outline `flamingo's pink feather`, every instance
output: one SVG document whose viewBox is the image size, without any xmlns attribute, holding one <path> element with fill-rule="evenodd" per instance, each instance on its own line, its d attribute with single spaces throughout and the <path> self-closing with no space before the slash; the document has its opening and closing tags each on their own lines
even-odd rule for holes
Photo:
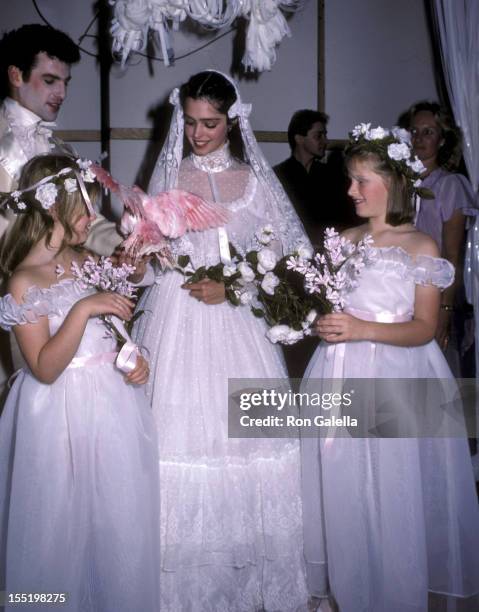
<svg viewBox="0 0 479 612">
<path fill-rule="evenodd" d="M 109 172 L 99 165 L 97 164 L 91 164 L 90 169 L 97 179 L 105 188 L 110 190 L 111 192 L 116 193 L 119 191 L 120 185 L 109 173 Z"/>
<path fill-rule="evenodd" d="M 163 234 L 170 238 L 176 238 L 188 231 L 199 231 L 225 224 L 228 219 L 228 212 L 219 205 L 206 202 L 201 198 L 187 191 L 174 189 L 148 198 L 144 205 L 144 209 L 147 217 L 158 225 Z"/>
<path fill-rule="evenodd" d="M 122 232 L 128 236 L 121 246 L 136 256 L 154 252 L 161 254 L 168 253 L 166 238 L 178 238 L 188 231 L 198 231 L 223 225 L 228 221 L 228 212 L 219 205 L 206 202 L 201 198 L 189 192 L 176 189 L 153 196 L 149 196 L 137 186 L 130 187 L 115 181 L 107 171 L 97 164 L 92 164 L 91 169 L 100 183 L 118 196 L 126 208 L 121 221 Z"/>
</svg>

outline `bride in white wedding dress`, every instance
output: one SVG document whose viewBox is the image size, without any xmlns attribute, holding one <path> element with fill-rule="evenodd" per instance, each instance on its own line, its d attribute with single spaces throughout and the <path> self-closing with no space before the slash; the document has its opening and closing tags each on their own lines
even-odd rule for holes
<svg viewBox="0 0 479 612">
<path fill-rule="evenodd" d="M 135 329 L 135 340 L 148 349 L 152 374 L 147 389 L 159 433 L 161 500 L 161 610 L 175 612 L 182 610 L 208 612 L 295 611 L 307 602 L 303 554 L 299 445 L 297 440 L 261 439 L 236 439 L 228 437 L 228 378 L 281 378 L 287 376 L 280 349 L 267 341 L 265 321 L 254 317 L 249 306 L 234 307 L 225 301 L 224 285 L 207 280 L 185 287 L 182 275 L 175 271 L 152 275 L 150 269 L 150 284 L 137 308 L 146 312 Z M 241 254 L 258 244 L 257 234 L 268 224 L 275 230 L 272 248 L 285 253 L 308 240 L 278 181 L 260 151 L 248 121 L 249 105 L 242 104 L 236 86 L 229 78 L 215 71 L 206 71 L 195 75 L 169 98 L 175 107 L 167 141 L 159 158 L 150 188 L 150 194 L 177 187 L 192 192 L 208 201 L 220 202 L 231 213 L 227 227 L 189 234 L 174 243 L 174 255 L 188 254 L 194 267 L 228 262 L 228 239 Z M 228 138 L 239 132 L 247 164 L 231 154 Z M 183 159 L 183 138 L 184 134 L 193 152 Z"/>
</svg>

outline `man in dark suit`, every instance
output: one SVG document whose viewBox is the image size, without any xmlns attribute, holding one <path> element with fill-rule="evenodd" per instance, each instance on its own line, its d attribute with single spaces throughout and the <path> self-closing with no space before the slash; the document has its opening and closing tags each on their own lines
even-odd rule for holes
<svg viewBox="0 0 479 612">
<path fill-rule="evenodd" d="M 333 226 L 340 230 L 354 223 L 353 210 L 347 198 L 347 180 L 343 171 L 342 160 L 336 157 L 330 162 L 323 161 L 328 143 L 327 134 L 328 116 L 323 112 L 305 109 L 294 113 L 288 127 L 288 139 L 291 150 L 291 157 L 274 167 L 276 173 L 303 223 L 313 245 L 317 246 L 321 245 L 323 232 L 326 227 Z"/>
</svg>

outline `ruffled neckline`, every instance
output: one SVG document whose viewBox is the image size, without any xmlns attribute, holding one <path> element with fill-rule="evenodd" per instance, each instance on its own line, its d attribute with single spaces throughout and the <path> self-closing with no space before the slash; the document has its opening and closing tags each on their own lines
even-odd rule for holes
<svg viewBox="0 0 479 612">
<path fill-rule="evenodd" d="M 41 123 L 42 119 L 36 114 L 20 104 L 15 100 L 9 97 L 5 97 L 4 104 L 11 124 L 17 127 L 25 127 L 34 126 Z M 53 125 L 52 121 L 51 125 Z"/>
<path fill-rule="evenodd" d="M 68 278 L 59 281 L 46 288 L 33 285 L 26 290 L 21 305 L 9 293 L 0 299 L 0 327 L 9 331 L 13 325 L 38 322 L 39 317 L 46 316 L 50 318 L 63 315 L 80 296 L 93 293 L 96 289 L 84 289 L 76 279 Z"/>
<path fill-rule="evenodd" d="M 230 151 L 228 141 L 223 146 L 216 150 L 203 156 L 197 155 L 192 152 L 190 156 L 195 167 L 202 171 L 210 173 L 216 173 L 221 172 L 229 168 L 233 162 L 233 158 Z"/>
<path fill-rule="evenodd" d="M 399 273 L 402 278 L 412 278 L 416 284 L 425 285 L 434 285 L 442 289 L 444 289 L 451 285 L 454 279 L 455 270 L 453 265 L 447 260 L 443 258 L 420 254 L 413 256 L 403 248 L 398 246 L 386 247 L 376 247 L 372 246 L 369 250 L 369 256 L 368 258 L 371 263 L 375 261 L 384 261 L 387 265 L 389 270 L 394 269 Z"/>
</svg>

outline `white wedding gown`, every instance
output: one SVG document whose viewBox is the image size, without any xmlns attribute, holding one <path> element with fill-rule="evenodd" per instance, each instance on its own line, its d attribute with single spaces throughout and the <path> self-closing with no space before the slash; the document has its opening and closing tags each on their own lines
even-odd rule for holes
<svg viewBox="0 0 479 612">
<path fill-rule="evenodd" d="M 313 590 L 323 595 L 328 574 L 330 586 L 342 612 L 427 612 L 428 591 L 459 597 L 471 597 L 479 592 L 479 509 L 466 437 L 408 438 L 351 438 L 342 436 L 303 440 L 303 476 L 306 559 Z M 307 368 L 302 391 L 324 391 L 325 379 L 368 379 L 368 389 L 372 393 L 375 378 L 442 379 L 448 389 L 454 391 L 456 382 L 435 340 L 418 347 L 403 347 L 364 341 L 336 344 L 321 343 Z M 447 287 L 452 281 L 452 265 L 441 259 L 421 255 L 414 260 L 401 248 L 378 248 L 373 251 L 372 262 L 361 271 L 358 287 L 346 296 L 346 310 L 359 318 L 386 322 L 411 320 L 413 314 L 416 283 Z M 389 409 L 399 408 L 399 417 L 419 418 L 395 391 L 395 383 L 390 380 Z M 364 401 L 359 417 L 370 418 L 371 402 Z"/>
<path fill-rule="evenodd" d="M 147 388 L 159 434 L 161 498 L 161 611 L 215 612 L 293 611 L 307 602 L 304 570 L 300 489 L 300 453 L 298 440 L 252 439 L 228 438 L 228 378 L 282 378 L 287 377 L 281 351 L 265 338 L 265 322 L 253 316 L 249 306 L 234 307 L 226 302 L 216 305 L 207 305 L 194 299 L 181 286 L 185 279 L 176 270 L 158 276 L 155 283 L 147 289 L 137 308 L 145 311 L 136 329 L 135 342 L 148 348 L 152 374 Z M 206 169 L 213 170 L 220 201 L 232 214 L 226 227 L 230 241 L 242 252 L 255 245 L 255 232 L 272 221 L 265 216 L 260 185 L 247 165 L 230 159 L 226 150 L 222 150 L 201 158 L 190 156 L 181 163 L 178 186 L 211 201 L 212 195 Z M 217 264 L 220 260 L 218 230 L 187 234 L 175 244 L 175 254 L 189 254 L 195 267 Z"/>
<path fill-rule="evenodd" d="M 42 384 L 26 369 L 20 371 L 12 387 L 0 420 L 0 589 L 13 593 L 67 593 L 66 604 L 30 604 L 6 606 L 8 610 L 26 609 L 31 610 L 59 609 L 74 612 L 154 612 L 158 609 L 158 553 L 157 549 L 158 475 L 156 430 L 143 388 L 126 384 L 114 365 L 116 341 L 106 335 L 106 328 L 98 317 L 88 321 L 79 349 L 71 363 L 52 385 Z M 56 332 L 74 304 L 94 290 L 82 290 L 74 280 L 64 280 L 48 289 L 30 288 L 21 307 L 8 295 L 0 300 L 0 324 L 4 327 L 38 320 L 38 316 L 48 316 L 51 335 Z"/>
</svg>

